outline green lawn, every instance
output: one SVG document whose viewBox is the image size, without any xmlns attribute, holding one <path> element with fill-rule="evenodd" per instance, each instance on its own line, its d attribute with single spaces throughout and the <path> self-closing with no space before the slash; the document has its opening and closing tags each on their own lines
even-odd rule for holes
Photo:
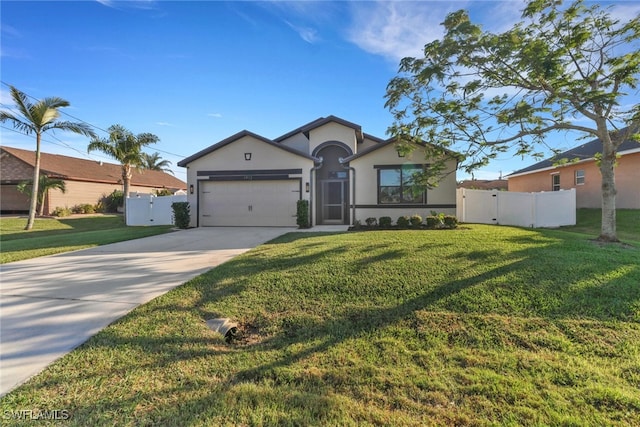
<svg viewBox="0 0 640 427">
<path fill-rule="evenodd" d="M 640 210 L 620 209 L 616 211 L 617 229 L 618 238 L 623 241 L 632 241 L 640 244 Z M 578 209 L 576 217 L 576 226 L 562 227 L 563 230 L 589 234 L 595 237 L 600 234 L 601 220 L 601 209 Z"/>
<path fill-rule="evenodd" d="M 67 409 L 72 418 L 63 425 L 230 425 L 414 426 L 437 425 L 561 425 L 568 426 L 639 425 L 640 410 L 640 246 L 599 246 L 589 241 L 590 236 L 565 231 L 472 225 L 451 231 L 382 231 L 338 234 L 290 233 L 236 258 L 130 313 L 1 400 L 2 411 Z M 237 320 L 244 335 L 241 341 L 228 344 L 206 327 L 205 320 L 221 316 Z"/>
<path fill-rule="evenodd" d="M 173 226 L 135 227 L 127 227 L 121 215 L 102 215 L 98 216 L 64 218 L 37 218 L 33 229 L 25 232 L 26 218 L 6 217 L 0 219 L 0 264 L 96 246 L 160 234 L 168 232 Z"/>
</svg>

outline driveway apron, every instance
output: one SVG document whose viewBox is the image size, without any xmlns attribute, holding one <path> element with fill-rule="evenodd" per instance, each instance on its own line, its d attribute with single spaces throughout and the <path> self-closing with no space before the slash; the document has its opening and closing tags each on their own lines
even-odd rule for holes
<svg viewBox="0 0 640 427">
<path fill-rule="evenodd" d="M 194 277 L 258 245 L 295 229 L 291 228 L 239 227 L 213 227 L 182 230 L 162 235 L 112 244 L 84 250 L 0 265 L 0 396 L 5 394 L 45 368 L 51 363 L 84 342 L 93 335 L 134 308 L 180 285 Z"/>
</svg>

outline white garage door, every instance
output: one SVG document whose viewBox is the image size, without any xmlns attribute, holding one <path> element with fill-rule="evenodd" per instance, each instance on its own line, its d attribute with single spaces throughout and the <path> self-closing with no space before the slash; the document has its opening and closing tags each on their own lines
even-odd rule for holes
<svg viewBox="0 0 640 427">
<path fill-rule="evenodd" d="M 296 203 L 300 196 L 300 180 L 275 180 L 273 181 L 206 181 L 200 183 L 200 197 L 199 204 L 200 226 L 296 226 Z"/>
</svg>

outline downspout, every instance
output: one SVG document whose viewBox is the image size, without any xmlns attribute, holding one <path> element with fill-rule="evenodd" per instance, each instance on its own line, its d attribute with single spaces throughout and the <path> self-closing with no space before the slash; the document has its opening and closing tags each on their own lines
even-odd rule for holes
<svg viewBox="0 0 640 427">
<path fill-rule="evenodd" d="M 312 228 L 314 226 L 313 219 L 314 218 L 313 213 L 313 200 L 315 196 L 314 191 L 313 181 L 314 172 L 322 167 L 323 163 L 323 157 L 319 157 L 314 160 L 314 163 L 317 163 L 317 166 L 312 167 L 310 170 L 309 184 L 310 184 L 309 207 L 309 223 Z"/>
<path fill-rule="evenodd" d="M 343 163 L 345 163 L 344 158 L 340 158 L 339 161 L 343 168 L 350 170 L 353 174 L 352 185 L 352 216 L 351 225 L 355 225 L 356 217 L 356 188 L 355 184 L 356 178 L 356 172 L 355 168 L 352 167 Z"/>
</svg>

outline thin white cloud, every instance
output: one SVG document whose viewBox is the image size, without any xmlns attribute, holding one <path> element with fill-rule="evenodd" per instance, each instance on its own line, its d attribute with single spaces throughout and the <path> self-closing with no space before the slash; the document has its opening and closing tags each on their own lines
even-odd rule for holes
<svg viewBox="0 0 640 427">
<path fill-rule="evenodd" d="M 222 118 L 222 114 L 218 113 L 210 113 L 206 115 L 209 117 L 218 118 Z"/>
<path fill-rule="evenodd" d="M 94 0 L 104 6 L 116 9 L 125 9 L 123 8 L 136 9 L 151 10 L 156 8 L 157 0 Z"/>
<path fill-rule="evenodd" d="M 22 34 L 19 30 L 14 27 L 10 25 L 6 24 L 3 23 L 2 28 L 1 26 L 0 30 L 3 35 L 3 36 L 7 36 L 17 38 L 21 38 Z"/>
<path fill-rule="evenodd" d="M 173 124 L 166 122 L 156 122 L 156 125 L 161 126 L 166 126 L 170 127 L 174 126 Z"/>
<path fill-rule="evenodd" d="M 307 43 L 312 44 L 317 43 L 320 39 L 317 30 L 309 27 L 301 26 L 297 26 L 288 21 L 285 21 L 288 26 L 296 32 L 297 32 L 300 37 Z"/>
<path fill-rule="evenodd" d="M 464 7 L 463 2 L 451 2 L 455 4 L 440 2 L 399 2 L 378 1 L 374 2 L 355 2 L 351 4 L 352 22 L 347 34 L 349 40 L 365 51 L 382 56 L 392 61 L 397 62 L 404 57 L 420 55 L 425 44 L 439 38 L 443 35 L 443 30 L 440 24 L 448 13 Z"/>
<path fill-rule="evenodd" d="M 620 22 L 627 22 L 634 17 L 640 15 L 640 2 L 621 2 L 614 5 L 612 5 L 610 9 L 607 9 L 612 17 L 616 19 L 620 20 Z"/>
<path fill-rule="evenodd" d="M 349 3 L 352 21 L 347 32 L 347 39 L 367 52 L 380 55 L 394 62 L 408 56 L 421 56 L 425 44 L 441 38 L 444 34 L 442 23 L 448 14 L 461 9 L 469 9 L 472 22 L 480 23 L 485 31 L 503 32 L 519 21 L 525 4 L 524 0 L 504 0 L 500 1 L 427 1 L 422 2 L 406 1 L 394 2 L 390 1 L 358 2 Z"/>
</svg>

